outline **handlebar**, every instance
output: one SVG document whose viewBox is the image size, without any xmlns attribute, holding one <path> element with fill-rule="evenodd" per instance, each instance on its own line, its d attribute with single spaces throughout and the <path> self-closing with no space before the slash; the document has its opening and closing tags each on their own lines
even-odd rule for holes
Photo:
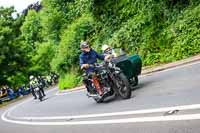
<svg viewBox="0 0 200 133">
<path fill-rule="evenodd" d="M 94 63 L 96 64 L 89 64 L 89 67 L 102 67 L 104 65 L 100 64 Z"/>
</svg>

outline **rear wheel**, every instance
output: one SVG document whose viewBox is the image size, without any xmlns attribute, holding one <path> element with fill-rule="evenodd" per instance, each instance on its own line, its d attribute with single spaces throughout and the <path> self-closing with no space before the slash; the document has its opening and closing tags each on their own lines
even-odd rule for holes
<svg viewBox="0 0 200 133">
<path fill-rule="evenodd" d="M 116 83 L 117 81 L 118 92 L 119 96 L 124 99 L 129 99 L 131 96 L 131 88 L 128 80 L 124 74 L 122 73 L 121 73 L 117 76 L 117 80 Z"/>
</svg>

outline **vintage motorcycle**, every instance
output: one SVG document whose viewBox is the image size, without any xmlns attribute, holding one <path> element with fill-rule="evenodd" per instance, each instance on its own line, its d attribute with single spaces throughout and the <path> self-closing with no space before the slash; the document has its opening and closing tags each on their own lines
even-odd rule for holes
<svg viewBox="0 0 200 133">
<path fill-rule="evenodd" d="M 109 62 L 105 62 L 101 64 L 90 64 L 90 67 L 94 67 L 95 72 L 83 76 L 88 76 L 84 78 L 87 78 L 91 83 L 91 87 L 96 91 L 96 95 L 89 95 L 89 97 L 91 97 L 98 103 L 102 103 L 106 97 L 114 96 L 114 97 L 118 96 L 122 98 L 123 99 L 127 99 L 131 97 L 131 88 L 132 86 L 136 86 L 138 83 L 138 76 L 141 72 L 141 60 L 139 56 L 137 55 L 129 57 L 125 55 L 121 55 L 113 59 Z"/>
</svg>

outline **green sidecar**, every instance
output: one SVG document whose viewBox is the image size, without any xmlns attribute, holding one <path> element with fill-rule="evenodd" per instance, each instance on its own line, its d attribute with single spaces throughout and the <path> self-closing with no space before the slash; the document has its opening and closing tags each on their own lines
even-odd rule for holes
<svg viewBox="0 0 200 133">
<path fill-rule="evenodd" d="M 125 55 L 121 55 L 117 57 L 113 60 L 113 61 L 117 67 L 119 67 L 125 75 L 129 81 L 131 85 L 131 86 L 135 86 L 138 85 L 138 75 L 142 74 L 141 73 L 142 67 L 142 61 L 139 55 L 135 55 L 129 56 Z"/>
</svg>

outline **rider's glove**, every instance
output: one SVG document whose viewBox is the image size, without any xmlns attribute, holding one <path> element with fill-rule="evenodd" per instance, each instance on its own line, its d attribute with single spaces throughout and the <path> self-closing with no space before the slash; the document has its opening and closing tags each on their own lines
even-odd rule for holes
<svg viewBox="0 0 200 133">
<path fill-rule="evenodd" d="M 87 69 L 89 66 L 89 64 L 83 64 L 81 67 L 81 69 Z"/>
<path fill-rule="evenodd" d="M 106 55 L 104 60 L 107 62 L 109 62 L 113 57 L 113 56 L 109 54 L 110 55 Z"/>
</svg>

